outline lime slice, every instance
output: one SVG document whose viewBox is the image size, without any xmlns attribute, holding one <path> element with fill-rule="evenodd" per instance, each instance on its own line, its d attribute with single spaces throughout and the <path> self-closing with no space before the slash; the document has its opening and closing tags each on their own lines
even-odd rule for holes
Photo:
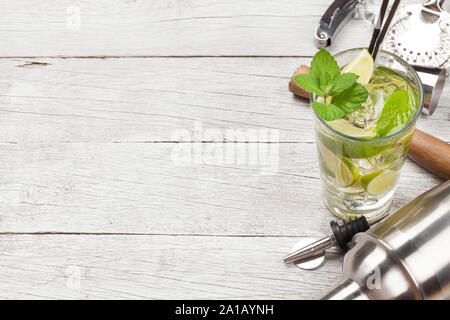
<svg viewBox="0 0 450 320">
<path fill-rule="evenodd" d="M 405 147 L 403 143 L 398 143 L 380 153 L 380 157 L 384 158 L 383 159 L 383 164 L 386 165 L 390 165 L 405 157 L 407 153 L 407 148 L 405 151 Z"/>
<path fill-rule="evenodd" d="M 365 191 L 361 184 L 361 182 L 359 178 L 357 181 L 350 186 L 346 188 L 346 193 L 360 193 L 364 191 Z"/>
<path fill-rule="evenodd" d="M 369 52 L 365 49 L 363 49 L 358 56 L 354 58 L 351 62 L 344 67 L 342 71 L 344 73 L 350 72 L 355 74 L 359 76 L 357 82 L 361 84 L 367 84 L 369 81 L 375 68 L 375 64 L 373 58 Z"/>
<path fill-rule="evenodd" d="M 325 147 L 319 143 L 319 148 L 324 165 L 326 168 L 325 172 L 329 173 L 332 177 L 333 175 L 335 179 L 340 186 L 345 187 L 349 186 L 356 182 L 359 176 L 359 171 L 356 165 L 351 162 L 350 159 L 344 157 L 340 158 L 330 151 Z"/>
<path fill-rule="evenodd" d="M 367 128 L 360 128 L 353 125 L 351 123 L 344 119 L 337 119 L 339 120 L 329 121 L 328 123 L 332 128 L 342 133 L 353 137 L 362 138 L 372 138 L 376 136 L 376 126 L 374 126 Z"/>
<path fill-rule="evenodd" d="M 385 193 L 389 191 L 394 188 L 399 176 L 399 172 L 392 170 L 387 170 L 385 171 L 382 170 L 365 175 L 361 177 L 361 183 L 364 188 L 369 194 L 374 195 L 380 195 Z"/>
</svg>

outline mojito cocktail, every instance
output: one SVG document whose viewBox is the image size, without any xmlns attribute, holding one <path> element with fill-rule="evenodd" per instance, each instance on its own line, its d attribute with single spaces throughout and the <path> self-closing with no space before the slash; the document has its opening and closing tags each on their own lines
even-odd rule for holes
<svg viewBox="0 0 450 320">
<path fill-rule="evenodd" d="M 315 130 L 321 176 L 325 203 L 335 215 L 345 220 L 354 217 L 364 215 L 369 221 L 377 218 L 386 213 L 392 199 L 409 146 L 416 122 L 421 113 L 423 102 L 421 82 L 413 68 L 400 58 L 388 52 L 379 52 L 376 65 L 368 51 L 364 49 L 352 49 L 339 54 L 334 57 L 340 72 L 335 71 L 331 62 L 325 63 L 330 58 L 323 54 L 313 59 L 309 81 L 318 87 L 310 86 L 311 102 L 315 116 Z M 352 78 L 357 80 L 352 84 Z M 299 82 L 306 82 L 302 78 Z"/>
</svg>

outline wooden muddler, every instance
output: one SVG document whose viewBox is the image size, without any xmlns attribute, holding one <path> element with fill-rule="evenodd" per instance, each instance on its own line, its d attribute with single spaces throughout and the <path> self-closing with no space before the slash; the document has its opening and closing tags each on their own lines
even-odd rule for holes
<svg viewBox="0 0 450 320">
<path fill-rule="evenodd" d="M 420 130 L 416 129 L 411 141 L 408 157 L 415 162 L 442 178 L 447 180 L 450 179 L 450 145 L 447 143 L 439 139 Z"/>
<path fill-rule="evenodd" d="M 450 179 L 450 145 L 447 143 L 439 139 L 420 130 L 416 129 L 411 142 L 408 157 L 415 162 L 440 177 L 447 180 Z M 300 87 L 293 79 L 295 75 L 309 72 L 309 67 L 302 65 L 295 72 L 289 83 L 289 90 L 296 95 L 304 98 L 309 99 L 309 92 Z"/>
</svg>

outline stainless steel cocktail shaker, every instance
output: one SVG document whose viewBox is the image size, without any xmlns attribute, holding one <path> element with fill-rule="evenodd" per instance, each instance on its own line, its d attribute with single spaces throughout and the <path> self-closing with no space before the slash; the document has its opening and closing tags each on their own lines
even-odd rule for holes
<svg viewBox="0 0 450 320">
<path fill-rule="evenodd" d="M 381 222 L 372 227 L 369 231 L 357 234 L 353 239 L 354 247 L 345 255 L 343 266 L 344 281 L 321 299 L 353 300 L 354 299 L 450 299 L 450 179 L 419 196 Z"/>
</svg>

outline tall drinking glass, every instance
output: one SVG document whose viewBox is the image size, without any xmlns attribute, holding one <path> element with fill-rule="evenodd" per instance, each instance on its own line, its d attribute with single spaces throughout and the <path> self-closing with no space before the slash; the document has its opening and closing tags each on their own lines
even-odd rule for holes
<svg viewBox="0 0 450 320">
<path fill-rule="evenodd" d="M 423 89 L 420 79 L 412 67 L 402 59 L 391 53 L 384 51 L 379 51 L 376 62 L 376 70 L 381 70 L 378 86 L 383 89 L 383 81 L 386 80 L 386 90 L 381 92 L 396 91 L 396 84 L 407 86 L 409 97 L 414 101 L 416 110 L 411 119 L 406 125 L 392 134 L 381 138 L 365 138 L 347 134 L 315 114 L 315 130 L 324 199 L 325 203 L 332 213 L 345 220 L 358 216 L 364 215 L 370 221 L 378 218 L 387 213 L 393 197 L 401 170 L 409 148 L 410 141 L 415 129 L 416 122 L 421 114 L 423 106 Z M 362 49 L 360 48 L 347 50 L 334 56 L 341 69 L 356 57 Z M 311 93 L 311 101 L 316 101 L 320 99 Z M 392 73 L 393 79 L 388 78 Z M 374 93 L 369 90 L 370 94 Z"/>
</svg>

